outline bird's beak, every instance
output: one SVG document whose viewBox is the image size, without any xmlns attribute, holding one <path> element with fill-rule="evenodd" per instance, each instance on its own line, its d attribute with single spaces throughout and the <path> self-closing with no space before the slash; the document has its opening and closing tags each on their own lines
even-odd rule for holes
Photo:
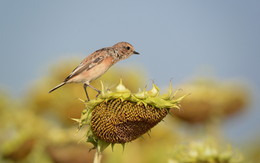
<svg viewBox="0 0 260 163">
<path fill-rule="evenodd" d="M 132 53 L 135 54 L 139 55 L 139 53 L 135 51 Z"/>
</svg>

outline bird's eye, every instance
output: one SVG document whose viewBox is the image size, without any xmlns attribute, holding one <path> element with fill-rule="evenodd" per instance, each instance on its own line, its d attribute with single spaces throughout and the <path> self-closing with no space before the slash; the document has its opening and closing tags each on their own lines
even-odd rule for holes
<svg viewBox="0 0 260 163">
<path fill-rule="evenodd" d="M 130 50 L 130 47 L 128 46 L 125 48 L 128 50 Z"/>
</svg>

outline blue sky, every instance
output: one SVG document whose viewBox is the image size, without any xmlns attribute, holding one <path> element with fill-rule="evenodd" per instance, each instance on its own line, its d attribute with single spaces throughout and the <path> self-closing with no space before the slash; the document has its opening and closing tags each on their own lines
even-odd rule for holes
<svg viewBox="0 0 260 163">
<path fill-rule="evenodd" d="M 136 0 L 85 1 L 53 0 L 38 1 L 32 0 L 14 1 L 0 0 L 0 7 L 0 71 L 1 75 L 0 86 L 9 91 L 15 96 L 20 96 L 30 84 L 41 76 L 47 74 L 48 66 L 63 58 L 77 57 L 82 58 L 88 54 L 102 47 L 110 46 L 120 41 L 129 41 L 141 55 L 132 57 L 126 61 L 121 61 L 120 65 L 141 65 L 147 71 L 149 79 L 152 79 L 161 86 L 168 84 L 171 77 L 177 83 L 188 80 L 197 74 L 210 75 L 222 79 L 237 79 L 247 84 L 252 91 L 253 101 L 249 112 L 236 120 L 229 122 L 226 129 L 227 135 L 232 127 L 232 134 L 241 135 L 246 138 L 259 133 L 259 117 L 260 112 L 258 108 L 260 104 L 259 96 L 260 86 L 259 64 L 260 58 L 260 1 L 254 0 L 237 0 L 207 1 L 199 0 L 195 1 L 189 0 L 142 1 Z"/>
</svg>

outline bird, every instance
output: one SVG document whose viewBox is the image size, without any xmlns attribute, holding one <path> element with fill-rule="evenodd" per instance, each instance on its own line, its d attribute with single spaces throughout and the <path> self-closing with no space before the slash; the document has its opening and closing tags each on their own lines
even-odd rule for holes
<svg viewBox="0 0 260 163">
<path fill-rule="evenodd" d="M 88 101 L 90 101 L 89 95 L 88 95 L 87 91 L 87 87 L 90 87 L 98 93 L 96 96 L 97 98 L 101 92 L 101 91 L 89 84 L 101 76 L 113 65 L 119 61 L 129 58 L 131 55 L 135 54 L 139 55 L 139 53 L 135 51 L 134 47 L 129 43 L 127 42 L 119 42 L 114 45 L 110 47 L 100 48 L 102 49 L 97 50 L 89 55 L 84 59 L 81 62 L 64 80 L 63 82 L 56 86 L 48 92 L 50 93 L 66 84 L 71 83 L 83 83 L 83 87 Z"/>
</svg>

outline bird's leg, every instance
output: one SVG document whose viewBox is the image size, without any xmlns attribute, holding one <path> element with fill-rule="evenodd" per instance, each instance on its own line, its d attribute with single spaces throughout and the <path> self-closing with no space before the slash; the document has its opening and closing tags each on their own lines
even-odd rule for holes
<svg viewBox="0 0 260 163">
<path fill-rule="evenodd" d="M 96 98 L 100 95 L 101 91 L 94 87 L 90 85 L 87 85 L 99 93 L 96 95 Z"/>
<path fill-rule="evenodd" d="M 90 99 L 87 92 L 87 88 L 89 85 L 85 83 L 83 84 L 85 85 L 83 85 L 86 96 L 88 101 L 90 101 Z"/>
</svg>

